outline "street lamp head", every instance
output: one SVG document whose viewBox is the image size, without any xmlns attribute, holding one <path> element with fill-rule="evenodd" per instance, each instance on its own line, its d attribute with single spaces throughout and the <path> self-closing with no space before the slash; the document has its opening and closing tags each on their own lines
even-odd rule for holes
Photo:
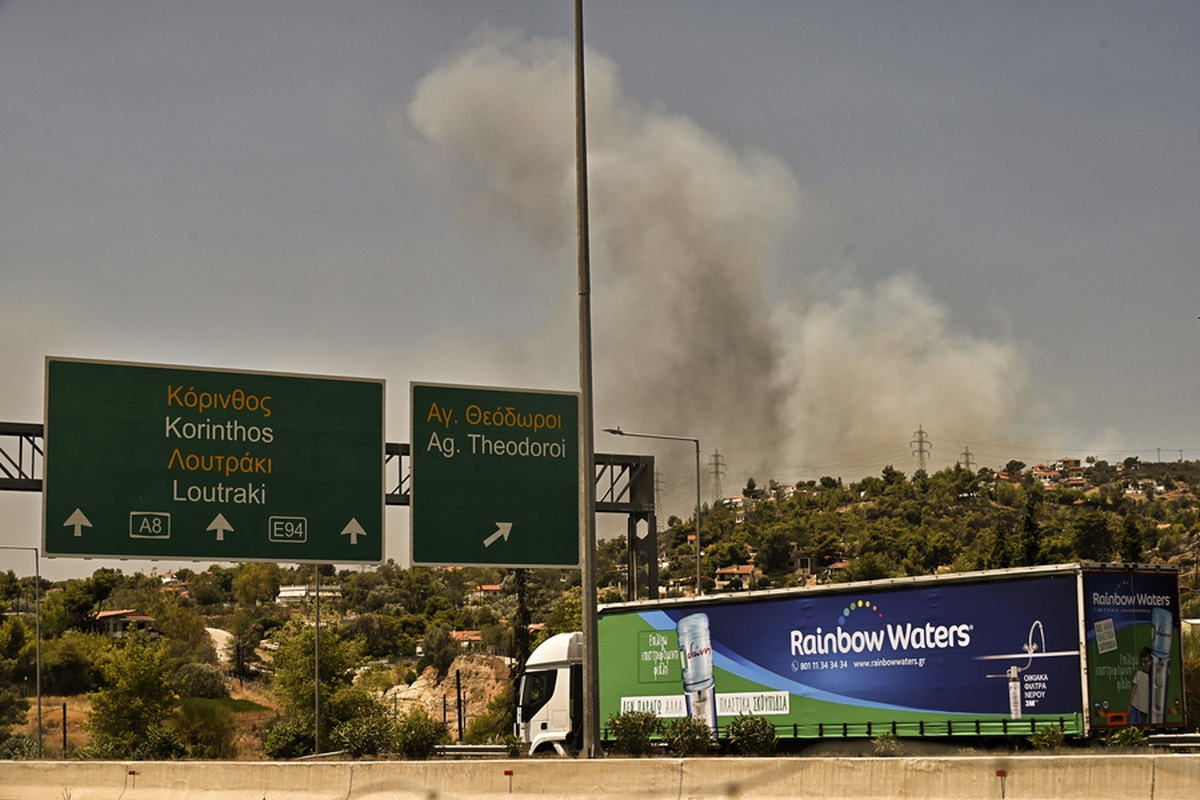
<svg viewBox="0 0 1200 800">
<path fill-rule="evenodd" d="M 619 426 L 614 428 L 603 428 L 604 432 L 614 435 L 623 436 L 626 434 Z"/>
</svg>

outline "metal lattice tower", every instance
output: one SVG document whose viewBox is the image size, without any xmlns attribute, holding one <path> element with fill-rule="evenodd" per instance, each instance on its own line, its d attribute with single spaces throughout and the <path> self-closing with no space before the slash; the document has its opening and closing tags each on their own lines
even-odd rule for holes
<svg viewBox="0 0 1200 800">
<path fill-rule="evenodd" d="M 973 455 L 969 449 L 969 446 L 965 446 L 964 451 L 961 456 L 962 464 L 967 471 L 972 471 L 973 467 L 972 456 Z"/>
<path fill-rule="evenodd" d="M 718 451 L 714 451 L 708 462 L 709 471 L 712 478 L 711 489 L 712 495 L 711 499 L 714 504 L 718 502 L 724 498 L 722 480 L 725 474 L 726 469 L 724 459 Z"/>
<path fill-rule="evenodd" d="M 923 430 L 923 426 L 919 426 L 918 430 L 913 435 L 915 438 L 910 442 L 910 446 L 914 447 L 914 454 L 919 458 L 919 468 L 922 472 L 926 472 L 926 458 L 929 452 L 932 448 L 932 443 L 927 439 L 928 434 Z"/>
</svg>

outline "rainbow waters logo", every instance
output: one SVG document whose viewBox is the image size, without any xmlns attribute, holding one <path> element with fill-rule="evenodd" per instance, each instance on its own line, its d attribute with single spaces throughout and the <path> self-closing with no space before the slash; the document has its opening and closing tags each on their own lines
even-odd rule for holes
<svg viewBox="0 0 1200 800">
<path fill-rule="evenodd" d="M 799 629 L 790 630 L 790 648 L 792 656 L 883 652 L 889 649 L 894 652 L 940 649 L 969 646 L 974 625 L 967 623 L 948 625 L 939 625 L 908 622 L 901 624 L 886 623 L 882 628 L 846 630 L 846 626 L 852 621 L 858 624 L 884 619 L 884 614 L 877 604 L 865 599 L 850 601 L 842 610 L 834 630 L 824 630 L 821 626 L 810 632 Z"/>
</svg>

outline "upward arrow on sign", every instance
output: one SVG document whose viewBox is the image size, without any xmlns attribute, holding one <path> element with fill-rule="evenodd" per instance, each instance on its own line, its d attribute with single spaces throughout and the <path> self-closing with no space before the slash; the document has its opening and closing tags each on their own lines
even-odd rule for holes
<svg viewBox="0 0 1200 800">
<path fill-rule="evenodd" d="M 216 541 L 224 541 L 224 536 L 225 532 L 234 530 L 232 526 L 223 515 L 223 513 L 218 513 L 206 530 L 216 532 Z"/>
<path fill-rule="evenodd" d="M 92 527 L 92 523 L 88 519 L 81 509 L 76 508 L 64 523 L 64 527 L 73 527 L 75 537 L 79 537 L 83 534 L 81 531 L 82 527 Z"/>
<path fill-rule="evenodd" d="M 349 535 L 351 545 L 357 545 L 358 536 L 363 536 L 367 535 L 365 531 L 355 518 L 352 518 L 342 532 L 342 535 Z"/>
</svg>

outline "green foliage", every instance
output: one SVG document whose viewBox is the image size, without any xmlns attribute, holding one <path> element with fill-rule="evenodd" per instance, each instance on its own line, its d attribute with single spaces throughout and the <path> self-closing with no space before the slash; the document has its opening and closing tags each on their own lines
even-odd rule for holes
<svg viewBox="0 0 1200 800">
<path fill-rule="evenodd" d="M 904 751 L 902 743 L 898 736 L 890 732 L 886 732 L 879 735 L 872 740 L 874 756 L 879 757 L 898 757 L 903 755 Z"/>
<path fill-rule="evenodd" d="M 187 749 L 182 739 L 176 731 L 165 725 L 153 725 L 146 733 L 144 737 L 135 748 L 132 754 L 133 760 L 146 761 L 155 761 L 172 760 L 183 758 L 187 753 Z"/>
<path fill-rule="evenodd" d="M 551 634 L 581 630 L 582 608 L 581 593 L 579 587 L 575 586 L 557 599 L 546 619 L 548 629 Z"/>
<path fill-rule="evenodd" d="M 236 757 L 236 746 L 237 718 L 229 703 L 219 699 L 191 696 L 181 700 L 176 716 L 176 731 L 183 742 L 188 746 L 190 754 L 194 757 L 229 759 Z"/>
<path fill-rule="evenodd" d="M 1102 741 L 1106 746 L 1116 748 L 1125 748 L 1144 747 L 1148 745 L 1148 739 L 1144 730 L 1138 727 L 1124 727 L 1113 730 L 1102 737 Z"/>
<path fill-rule="evenodd" d="M 1200 633 L 1196 633 L 1193 626 L 1183 633 L 1182 642 L 1182 669 L 1184 686 L 1189 688 L 1185 695 L 1184 720 L 1187 729 L 1194 731 L 1200 728 Z"/>
<path fill-rule="evenodd" d="M 261 562 L 240 564 L 235 571 L 231 586 L 233 596 L 237 603 L 243 606 L 256 606 L 274 602 L 279 593 L 280 585 L 280 569 L 277 564 Z"/>
<path fill-rule="evenodd" d="M 664 725 L 662 729 L 663 738 L 670 752 L 678 757 L 690 757 L 708 753 L 714 745 L 713 735 L 711 730 L 705 722 L 687 716 L 672 720 Z"/>
<path fill-rule="evenodd" d="M 653 750 L 653 739 L 662 733 L 663 723 L 652 711 L 631 711 L 609 717 L 607 727 L 614 740 L 614 750 L 632 756 L 641 756 L 650 754 Z"/>
<path fill-rule="evenodd" d="M 1065 735 L 1062 726 L 1044 726 L 1039 728 L 1032 734 L 1026 738 L 1034 748 L 1040 750 L 1058 750 L 1063 746 Z"/>
<path fill-rule="evenodd" d="M 746 756 L 771 756 L 775 751 L 778 741 L 773 722 L 765 717 L 748 715 L 739 715 L 727 725 L 727 735 L 729 743 L 734 752 Z"/>
<path fill-rule="evenodd" d="M 0 741 L 7 733 L 7 727 L 16 724 L 23 724 L 26 720 L 26 716 L 29 705 L 28 701 L 18 695 L 16 688 L 8 688 L 0 691 Z"/>
<path fill-rule="evenodd" d="M 400 717 L 396 724 L 394 751 L 405 759 L 414 760 L 423 760 L 428 758 L 434 753 L 436 746 L 449 741 L 449 733 L 445 723 L 434 719 L 423 708 L 415 707 Z"/>
<path fill-rule="evenodd" d="M 424 661 L 435 668 L 439 677 L 444 677 L 448 672 L 454 660 L 461 652 L 461 648 L 458 642 L 454 640 L 449 629 L 439 625 L 431 625 L 426 631 L 424 639 Z"/>
<path fill-rule="evenodd" d="M 167 648 L 160 641 L 150 639 L 144 632 L 134 631 L 124 638 L 103 667 L 106 685 L 89 696 L 91 707 L 87 715 L 92 744 L 96 750 L 121 758 L 133 757 L 141 749 L 172 711 L 175 704 L 175 696 L 167 680 Z"/>
<path fill-rule="evenodd" d="M 37 740 L 22 733 L 5 737 L 0 734 L 0 761 L 7 760 L 32 760 L 37 758 Z"/>
<path fill-rule="evenodd" d="M 299 719 L 286 719 L 278 718 L 265 728 L 263 738 L 263 752 L 270 759 L 293 759 L 312 754 L 314 747 L 314 730 L 311 723 L 307 724 Z"/>
<path fill-rule="evenodd" d="M 104 681 L 101 665 L 106 662 L 113 646 L 111 640 L 98 636 L 71 630 L 63 633 L 60 637 L 44 642 L 42 649 L 42 670 L 43 692 L 49 695 L 80 695 L 96 690 Z"/>
<path fill-rule="evenodd" d="M 398 734 L 397 725 L 381 714 L 349 719 L 339 724 L 332 732 L 331 739 L 335 748 L 342 750 L 351 758 L 377 757 L 390 752 Z"/>
<path fill-rule="evenodd" d="M 198 663 L 188 663 L 179 668 L 175 676 L 175 683 L 179 696 L 185 698 L 198 698 L 219 699 L 228 698 L 230 694 L 224 675 L 220 668 L 210 664 Z"/>
<path fill-rule="evenodd" d="M 514 722 L 513 684 L 508 684 L 503 691 L 490 700 L 484 713 L 470 721 L 463 735 L 463 742 L 469 744 L 481 744 L 497 742 L 512 731 Z"/>
<path fill-rule="evenodd" d="M 364 662 L 362 641 L 334 627 L 322 625 L 320 638 L 322 732 L 324 737 L 341 723 L 355 717 L 377 713 L 379 703 L 364 690 L 354 686 L 352 682 L 355 671 Z M 310 733 L 315 729 L 314 653 L 315 635 L 313 627 L 299 620 L 294 620 L 283 627 L 272 638 L 279 645 L 274 657 L 275 673 L 272 680 L 272 691 L 289 716 L 300 721 Z"/>
</svg>

